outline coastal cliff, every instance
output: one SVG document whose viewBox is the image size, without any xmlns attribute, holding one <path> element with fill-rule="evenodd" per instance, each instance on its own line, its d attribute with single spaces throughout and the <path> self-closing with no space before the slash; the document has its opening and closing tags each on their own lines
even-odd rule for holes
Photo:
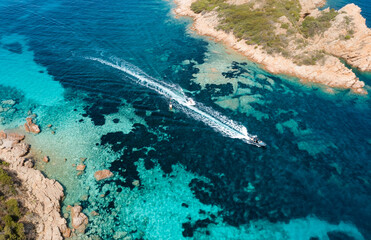
<svg viewBox="0 0 371 240">
<path fill-rule="evenodd" d="M 29 157 L 30 145 L 24 142 L 25 135 L 13 132 L 8 132 L 0 131 L 0 159 L 8 163 L 10 170 L 16 173 L 22 184 L 27 190 L 27 199 L 23 199 L 23 204 L 34 213 L 38 216 L 33 219 L 36 226 L 37 239 L 44 240 L 55 240 L 62 239 L 70 236 L 71 230 L 67 227 L 67 223 L 65 219 L 61 217 L 60 210 L 60 202 L 64 196 L 63 187 L 57 181 L 46 178 L 39 170 L 33 169 L 33 160 Z"/>
<path fill-rule="evenodd" d="M 371 30 L 366 27 L 365 20 L 360 14 L 361 9 L 353 4 L 349 4 L 337 11 L 326 9 L 321 11 L 317 8 L 324 5 L 324 0 L 313 0 L 287 1 L 282 13 L 278 12 L 275 6 L 269 6 L 273 1 L 235 0 L 222 1 L 200 0 L 175 0 L 177 7 L 174 11 L 177 16 L 188 16 L 194 18 L 193 29 L 199 34 L 211 37 L 215 40 L 223 43 L 241 53 L 251 60 L 262 65 L 268 71 L 274 74 L 285 74 L 297 77 L 303 80 L 323 84 L 330 87 L 352 89 L 355 93 L 367 94 L 364 82 L 360 81 L 352 70 L 345 65 L 340 59 L 345 60 L 349 65 L 362 71 L 371 71 Z M 243 25 L 245 16 L 255 18 L 265 11 L 270 20 L 262 23 L 261 30 L 257 27 L 260 23 L 255 20 Z M 248 31 L 242 31 L 245 26 Z"/>
</svg>

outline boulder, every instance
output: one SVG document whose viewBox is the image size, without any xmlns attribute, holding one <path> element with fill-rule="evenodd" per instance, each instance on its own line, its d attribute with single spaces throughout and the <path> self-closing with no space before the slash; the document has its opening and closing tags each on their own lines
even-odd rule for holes
<svg viewBox="0 0 371 240">
<path fill-rule="evenodd" d="M 17 142 L 22 141 L 25 137 L 24 135 L 16 133 L 8 133 L 7 136 L 8 139 L 12 141 Z"/>
<path fill-rule="evenodd" d="M 112 177 L 114 174 L 110 171 L 106 169 L 104 170 L 102 170 L 95 172 L 94 176 L 97 181 L 98 181 Z"/>
<path fill-rule="evenodd" d="M 26 132 L 29 132 L 37 134 L 40 133 L 40 129 L 39 126 L 34 123 L 33 124 L 33 119 L 29 117 L 27 118 L 26 119 L 26 123 L 24 125 Z"/>
<path fill-rule="evenodd" d="M 13 144 L 13 151 L 12 149 L 13 154 L 17 157 L 21 157 L 25 156 L 29 152 L 30 146 L 30 145 L 23 142 L 21 143 Z"/>
<path fill-rule="evenodd" d="M 14 142 L 8 139 L 3 139 L 2 142 L 0 149 L 5 149 L 9 150 L 12 149 L 13 145 L 17 142 Z"/>
<path fill-rule="evenodd" d="M 100 214 L 95 211 L 92 211 L 91 214 L 93 216 L 98 216 Z"/>
<path fill-rule="evenodd" d="M 43 159 L 44 162 L 48 163 L 49 161 L 49 157 L 48 156 L 44 156 Z"/>
<path fill-rule="evenodd" d="M 7 134 L 3 131 L 0 131 L 0 139 L 6 139 L 7 138 Z"/>
<path fill-rule="evenodd" d="M 85 232 L 86 226 L 88 223 L 88 218 L 85 214 L 81 212 L 82 208 L 81 206 L 75 206 L 71 208 L 71 220 L 73 228 L 77 230 L 78 232 L 83 233 Z"/>
<path fill-rule="evenodd" d="M 23 166 L 27 167 L 28 168 L 33 168 L 34 164 L 32 160 L 30 159 L 28 159 L 24 161 Z"/>
<path fill-rule="evenodd" d="M 135 180 L 131 183 L 135 186 L 138 187 L 140 186 L 140 184 L 139 180 Z"/>
<path fill-rule="evenodd" d="M 77 165 L 76 170 L 79 171 L 84 171 L 84 170 L 86 167 L 86 165 L 80 164 L 81 165 Z"/>
<path fill-rule="evenodd" d="M 65 227 L 61 229 L 61 232 L 64 238 L 69 238 L 71 235 L 71 229 L 67 227 Z"/>
</svg>

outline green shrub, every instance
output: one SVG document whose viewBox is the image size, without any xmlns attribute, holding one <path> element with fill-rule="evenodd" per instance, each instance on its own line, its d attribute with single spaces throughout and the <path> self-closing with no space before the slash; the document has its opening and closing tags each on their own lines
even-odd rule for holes
<svg viewBox="0 0 371 240">
<path fill-rule="evenodd" d="M 4 161 L 0 159 L 0 167 L 2 165 L 3 166 L 7 166 L 5 167 L 9 166 L 9 163 Z"/>
<path fill-rule="evenodd" d="M 5 215 L 2 219 L 2 220 L 5 224 L 6 225 L 10 226 L 14 221 L 12 216 L 10 215 Z"/>
<path fill-rule="evenodd" d="M 339 14 L 333 9 L 329 10 L 331 11 L 326 12 L 322 12 L 320 16 L 316 18 L 315 18 L 311 16 L 306 17 L 302 23 L 301 30 L 303 34 L 306 38 L 323 33 L 324 32 L 330 27 L 331 27 L 331 21 Z"/>
<path fill-rule="evenodd" d="M 0 233 L 0 240 L 4 239 L 8 240 L 12 239 L 13 240 L 21 240 L 26 239 L 24 231 L 24 226 L 22 223 L 16 222 L 16 221 L 11 215 L 7 215 L 2 218 L 2 221 L 5 225 Z"/>
<path fill-rule="evenodd" d="M 351 36 L 350 35 L 346 35 L 345 38 L 345 40 L 347 40 L 351 39 Z"/>
<path fill-rule="evenodd" d="M 5 205 L 6 205 L 8 213 L 11 215 L 15 216 L 19 218 L 21 215 L 18 205 L 18 203 L 16 199 L 11 199 L 7 201 L 6 201 Z"/>
<path fill-rule="evenodd" d="M 0 184 L 3 185 L 12 185 L 13 183 L 12 179 L 1 167 L 0 170 Z"/>
<path fill-rule="evenodd" d="M 24 225 L 21 223 L 12 222 L 9 224 L 5 225 L 4 229 L 3 230 L 3 235 L 0 235 L 0 240 L 4 239 L 9 240 L 22 240 L 26 239 L 26 237 L 24 231 Z"/>
<path fill-rule="evenodd" d="M 196 13 L 200 13 L 203 11 L 210 11 L 221 5 L 225 1 L 221 0 L 199 0 L 191 4 L 191 10 Z"/>
<path fill-rule="evenodd" d="M 324 51 L 317 51 L 309 55 L 306 55 L 297 57 L 295 63 L 299 65 L 314 65 L 318 63 L 318 61 L 322 60 L 324 57 L 325 56 Z"/>
<path fill-rule="evenodd" d="M 289 27 L 289 24 L 287 23 L 282 23 L 281 26 L 281 28 L 286 29 L 290 28 Z"/>
<path fill-rule="evenodd" d="M 0 240 L 21 240 L 26 239 L 24 231 L 24 225 L 18 221 L 22 216 L 17 200 L 13 198 L 9 199 L 10 196 L 14 196 L 16 193 L 13 183 L 14 181 L 10 175 L 8 175 L 6 171 L 0 167 L 0 192 L 2 196 L 0 196 Z"/>
</svg>

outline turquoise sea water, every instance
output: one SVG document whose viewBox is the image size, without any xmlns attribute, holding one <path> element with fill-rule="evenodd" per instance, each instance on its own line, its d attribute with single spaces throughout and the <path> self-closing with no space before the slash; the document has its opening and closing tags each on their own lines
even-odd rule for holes
<svg viewBox="0 0 371 240">
<path fill-rule="evenodd" d="M 81 204 L 89 218 L 89 226 L 83 239 L 226 239 L 371 239 L 371 186 L 370 164 L 371 148 L 371 112 L 369 96 L 360 96 L 344 90 L 335 90 L 332 94 L 323 86 L 298 83 L 297 79 L 272 75 L 220 45 L 198 36 L 188 30 L 190 19 L 175 19 L 170 10 L 174 7 L 171 2 L 152 0 L 139 1 L 45 1 L 22 0 L 0 2 L 0 86 L 1 100 L 14 99 L 17 103 L 11 108 L 2 103 L 1 129 L 21 127 L 29 110 L 38 115 L 36 119 L 43 131 L 38 135 L 26 135 L 35 150 L 35 157 L 50 156 L 51 161 L 47 164 L 39 162 L 37 167 L 43 170 L 46 175 L 61 182 L 65 189 L 63 213 L 67 215 L 66 205 Z M 258 148 L 238 138 L 244 131 L 242 125 L 252 134 L 256 134 L 269 145 L 267 149 Z M 101 169 L 109 169 L 115 174 L 113 178 L 100 182 L 95 181 L 93 173 Z M 370 93 L 371 76 L 367 73 L 357 73 Z M 182 103 L 187 95 L 195 100 L 198 113 Z M 81 158 L 87 158 L 85 172 L 78 176 L 74 164 L 81 164 Z M 370 8 L 365 1 L 362 13 L 369 14 Z M 174 110 L 169 112 L 169 97 L 173 98 Z M 330 6 L 341 8 L 340 2 L 329 2 Z M 91 211 L 99 212 L 99 216 L 92 216 Z"/>
</svg>

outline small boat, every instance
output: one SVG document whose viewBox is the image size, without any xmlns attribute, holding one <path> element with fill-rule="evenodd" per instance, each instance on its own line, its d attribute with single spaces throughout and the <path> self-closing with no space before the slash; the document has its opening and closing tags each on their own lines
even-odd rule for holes
<svg viewBox="0 0 371 240">
<path fill-rule="evenodd" d="M 266 143 L 262 142 L 264 141 L 259 140 L 257 143 L 258 148 L 259 147 L 261 147 L 265 148 L 267 146 Z"/>
<path fill-rule="evenodd" d="M 261 139 L 260 141 L 256 135 L 255 135 L 251 137 L 250 140 L 251 143 L 259 147 L 265 147 L 267 146 L 266 143 L 264 143 Z"/>
</svg>

